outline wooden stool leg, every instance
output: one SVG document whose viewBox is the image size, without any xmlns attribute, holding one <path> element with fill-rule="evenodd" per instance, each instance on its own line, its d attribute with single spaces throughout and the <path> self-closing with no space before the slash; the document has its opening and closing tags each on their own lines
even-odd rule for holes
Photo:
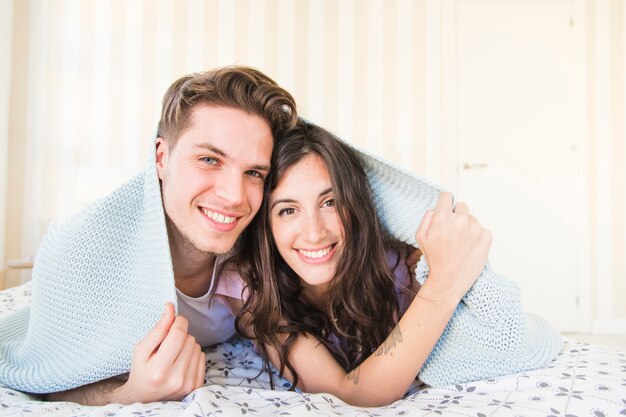
<svg viewBox="0 0 626 417">
<path fill-rule="evenodd" d="M 6 280 L 9 272 L 13 270 L 24 270 L 33 268 L 33 263 L 32 259 L 26 258 L 25 259 L 13 260 L 9 260 L 6 267 L 0 270 L 0 290 L 4 290 L 7 284 Z"/>
</svg>

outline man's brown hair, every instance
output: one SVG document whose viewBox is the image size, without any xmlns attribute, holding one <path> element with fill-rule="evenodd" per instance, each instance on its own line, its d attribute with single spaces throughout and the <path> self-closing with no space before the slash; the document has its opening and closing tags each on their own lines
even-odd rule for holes
<svg viewBox="0 0 626 417">
<path fill-rule="evenodd" d="M 230 66 L 184 76 L 173 83 L 167 91 L 163 99 L 161 118 L 159 123 L 157 136 L 163 138 L 173 147 L 180 134 L 187 126 L 191 110 L 193 106 L 200 103 L 210 105 L 232 107 L 260 117 L 268 123 L 275 138 L 294 126 L 297 120 L 296 104 L 291 94 L 281 87 L 273 80 L 261 72 L 251 67 L 239 66 Z"/>
</svg>

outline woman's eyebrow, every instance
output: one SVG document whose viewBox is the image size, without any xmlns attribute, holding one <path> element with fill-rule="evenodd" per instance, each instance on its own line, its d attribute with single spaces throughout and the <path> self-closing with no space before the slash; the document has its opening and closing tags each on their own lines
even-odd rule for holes
<svg viewBox="0 0 626 417">
<path fill-rule="evenodd" d="M 270 209 L 271 211 L 277 204 L 284 203 L 295 203 L 296 201 L 296 200 L 288 198 L 283 198 L 285 199 L 279 199 L 275 201 L 271 204 Z"/>
<path fill-rule="evenodd" d="M 331 187 L 329 187 L 325 190 L 321 192 L 320 193 L 319 195 L 320 197 L 325 195 L 333 191 L 332 185 Z"/>
</svg>

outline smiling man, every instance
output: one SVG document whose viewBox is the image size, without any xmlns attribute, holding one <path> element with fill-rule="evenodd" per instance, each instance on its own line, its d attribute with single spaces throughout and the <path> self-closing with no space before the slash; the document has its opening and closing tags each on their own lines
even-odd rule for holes
<svg viewBox="0 0 626 417">
<path fill-rule="evenodd" d="M 159 181 L 178 303 L 178 316 L 171 304 L 167 306 L 159 322 L 134 348 L 129 378 L 112 378 L 48 395 L 49 400 L 64 400 L 93 405 L 171 400 L 178 400 L 204 383 L 205 357 L 200 348 L 225 341 L 235 334 L 234 318 L 215 290 L 219 276 L 219 267 L 233 247 L 239 235 L 251 221 L 261 205 L 265 178 L 269 172 L 273 145 L 280 134 L 294 125 L 297 118 L 295 102 L 289 93 L 259 71 L 245 67 L 227 67 L 207 72 L 186 76 L 173 83 L 164 97 L 155 154 L 156 172 Z"/>
</svg>

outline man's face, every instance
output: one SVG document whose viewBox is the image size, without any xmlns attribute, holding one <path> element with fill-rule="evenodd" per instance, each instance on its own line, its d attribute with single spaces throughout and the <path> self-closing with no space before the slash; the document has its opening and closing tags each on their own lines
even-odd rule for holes
<svg viewBox="0 0 626 417">
<path fill-rule="evenodd" d="M 158 138 L 156 155 L 158 175 L 162 183 L 162 192 L 165 211 L 173 235 L 172 244 L 189 243 L 198 250 L 209 253 L 225 253 L 232 248 L 237 238 L 258 211 L 262 201 L 264 180 L 269 171 L 273 142 L 270 126 L 261 118 L 238 109 L 200 104 L 192 108 L 188 127 L 181 133 L 173 148 L 162 138 Z"/>
</svg>

